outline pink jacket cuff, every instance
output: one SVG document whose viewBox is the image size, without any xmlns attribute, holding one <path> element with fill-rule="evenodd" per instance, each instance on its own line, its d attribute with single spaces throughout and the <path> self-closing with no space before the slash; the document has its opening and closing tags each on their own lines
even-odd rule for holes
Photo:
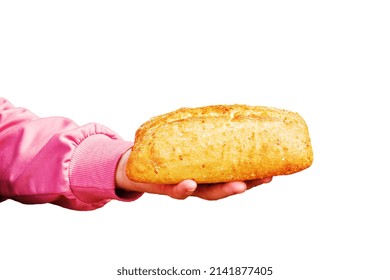
<svg viewBox="0 0 390 280">
<path fill-rule="evenodd" d="M 86 203 L 93 203 L 99 201 L 110 199 L 125 201 L 132 201 L 140 197 L 143 193 L 121 191 L 118 193 L 115 184 L 115 170 L 120 158 L 126 151 L 132 147 L 132 143 L 125 141 L 111 138 L 103 134 L 91 135 L 83 140 L 76 148 L 71 158 L 69 171 L 70 187 L 77 198 Z"/>
</svg>

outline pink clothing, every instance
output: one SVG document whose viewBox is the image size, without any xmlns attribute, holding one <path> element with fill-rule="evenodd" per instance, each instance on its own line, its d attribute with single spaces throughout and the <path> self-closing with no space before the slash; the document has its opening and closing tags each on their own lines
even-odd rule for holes
<svg viewBox="0 0 390 280">
<path fill-rule="evenodd" d="M 71 120 L 60 117 L 39 118 L 28 110 L 14 107 L 6 100 L 0 97 L 0 201 L 11 199 L 27 204 L 46 203 L 51 203 L 75 210 L 92 210 L 103 206 L 112 199 L 124 201 L 131 201 L 140 197 L 142 193 L 121 191 L 120 195 L 116 190 L 114 181 L 116 166 L 122 154 L 132 147 L 132 143 L 123 140 L 114 132 L 103 126 L 93 123 L 80 127 Z"/>
</svg>

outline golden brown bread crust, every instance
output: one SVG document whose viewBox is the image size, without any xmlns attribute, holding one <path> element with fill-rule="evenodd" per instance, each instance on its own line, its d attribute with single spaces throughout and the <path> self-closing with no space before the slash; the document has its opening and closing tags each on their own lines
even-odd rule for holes
<svg viewBox="0 0 390 280">
<path fill-rule="evenodd" d="M 197 108 L 184 108 L 153 118 L 141 126 L 136 133 L 134 145 L 127 164 L 127 175 L 130 180 L 141 182 L 169 184 L 174 184 L 186 179 L 192 179 L 199 183 L 210 183 L 251 180 L 279 175 L 288 175 L 302 170 L 312 165 L 313 155 L 307 126 L 301 115 L 286 110 L 259 106 L 235 105 L 214 105 Z"/>
</svg>

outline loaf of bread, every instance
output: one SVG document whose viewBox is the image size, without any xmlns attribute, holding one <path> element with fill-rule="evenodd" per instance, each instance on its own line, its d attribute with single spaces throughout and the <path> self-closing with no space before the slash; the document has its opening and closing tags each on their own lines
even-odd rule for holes
<svg viewBox="0 0 390 280">
<path fill-rule="evenodd" d="M 186 179 L 192 179 L 199 183 L 210 183 L 251 180 L 274 176 L 291 174 L 305 169 L 311 165 L 313 160 L 312 148 L 307 126 L 303 118 L 297 113 L 281 109 L 257 106 L 237 105 L 215 105 L 197 108 L 184 108 L 153 118 L 142 125 L 136 132 L 134 144 L 127 165 L 127 177 L 132 181 L 152 183 L 174 184 Z"/>
</svg>

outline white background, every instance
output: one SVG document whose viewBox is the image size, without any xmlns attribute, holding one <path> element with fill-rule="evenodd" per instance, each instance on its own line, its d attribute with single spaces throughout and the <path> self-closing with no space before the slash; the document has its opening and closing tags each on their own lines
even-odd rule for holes
<svg viewBox="0 0 390 280">
<path fill-rule="evenodd" d="M 116 276 L 116 270 L 121 267 L 166 268 L 199 268 L 206 271 L 213 266 L 273 266 L 274 275 L 268 277 L 248 276 L 227 278 L 241 279 L 389 279 L 390 243 L 390 196 L 388 174 L 389 165 L 388 104 L 390 65 L 390 10 L 387 1 L 87 1 L 39 1 L 0 1 L 0 94 L 17 106 L 28 108 L 40 116 L 66 116 L 81 124 L 98 122 L 114 130 L 127 140 L 133 140 L 136 127 L 153 116 L 186 106 L 239 103 L 279 107 L 299 112 L 306 120 L 311 134 L 315 160 L 310 168 L 298 174 L 274 178 L 273 182 L 234 197 L 214 202 L 192 198 L 180 201 L 161 196 L 146 195 L 132 203 L 112 201 L 101 209 L 89 212 L 77 212 L 50 205 L 27 206 L 11 201 L 0 203 L 0 279 L 158 279 L 154 277 Z M 204 275 L 200 277 L 178 277 L 174 279 L 227 279 Z"/>
</svg>

